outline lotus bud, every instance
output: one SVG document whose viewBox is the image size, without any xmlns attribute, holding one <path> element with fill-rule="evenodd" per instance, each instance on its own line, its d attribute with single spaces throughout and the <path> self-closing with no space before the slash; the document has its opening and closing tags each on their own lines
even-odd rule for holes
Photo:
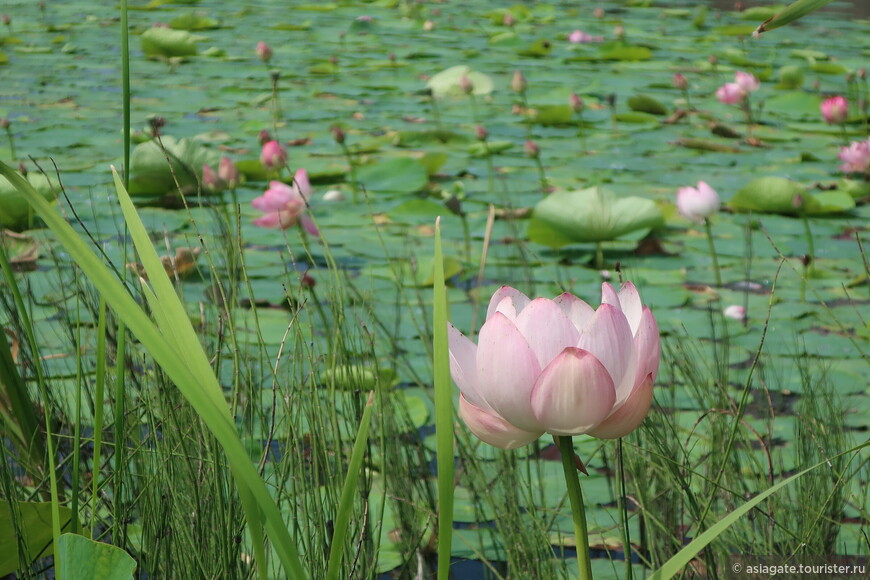
<svg viewBox="0 0 870 580">
<path fill-rule="evenodd" d="M 272 140 L 272 138 L 268 130 L 262 129 L 258 135 L 258 141 L 261 146 L 268 142 Z"/>
<path fill-rule="evenodd" d="M 821 113 L 827 124 L 841 124 L 848 118 L 849 105 L 848 101 L 843 96 L 837 95 L 822 102 L 820 106 Z"/>
<path fill-rule="evenodd" d="M 488 133 L 485 128 L 481 125 L 477 125 L 475 128 L 475 137 L 480 141 L 487 141 Z"/>
<path fill-rule="evenodd" d="M 266 42 L 260 41 L 257 45 L 256 49 L 256 53 L 258 57 L 262 62 L 267 63 L 272 59 L 273 53 L 271 48 Z"/>
<path fill-rule="evenodd" d="M 236 166 L 228 157 L 225 156 L 220 159 L 218 170 L 218 177 L 225 182 L 227 187 L 230 189 L 234 189 L 240 184 L 240 174 L 238 169 Z"/>
<path fill-rule="evenodd" d="M 300 283 L 303 288 L 311 289 L 315 287 L 317 283 L 315 278 L 311 276 L 308 272 L 305 272 L 300 279 Z"/>
<path fill-rule="evenodd" d="M 18 167 L 18 171 L 21 175 L 25 177 L 28 175 L 28 171 L 26 166 L 25 166 L 23 162 L 20 162 Z"/>
<path fill-rule="evenodd" d="M 212 191 L 217 191 L 221 187 L 222 183 L 217 174 L 211 166 L 207 165 L 202 165 L 202 184 L 205 189 Z"/>
<path fill-rule="evenodd" d="M 866 80 L 867 78 L 867 69 L 865 68 L 861 68 L 856 71 L 856 77 L 862 80 Z"/>
<path fill-rule="evenodd" d="M 539 158 L 540 154 L 540 149 L 538 145 L 532 140 L 526 140 L 524 144 L 524 151 L 527 156 L 531 158 L 535 159 Z"/>
<path fill-rule="evenodd" d="M 737 305 L 730 305 L 723 310 L 723 314 L 725 317 L 740 321 L 744 320 L 746 317 L 746 310 L 743 306 Z"/>
<path fill-rule="evenodd" d="M 715 55 L 710 55 L 707 60 L 711 65 L 715 67 L 718 63 L 718 57 Z"/>
<path fill-rule="evenodd" d="M 11 17 L 7 14 L 4 13 L 2 16 L 2 21 L 5 26 L 10 27 L 12 22 Z"/>
<path fill-rule="evenodd" d="M 625 38 L 625 29 L 623 26 L 619 25 L 614 28 L 614 35 L 616 38 L 621 40 Z"/>
<path fill-rule="evenodd" d="M 525 93 L 527 86 L 527 82 L 524 74 L 518 69 L 514 71 L 511 86 L 512 90 L 517 93 L 521 94 Z"/>
<path fill-rule="evenodd" d="M 720 203 L 720 199 L 716 191 L 705 182 L 699 180 L 697 188 L 687 187 L 679 188 L 677 192 L 676 201 L 677 209 L 682 216 L 697 223 L 703 223 L 704 220 L 718 212 Z"/>
<path fill-rule="evenodd" d="M 584 110 L 585 106 L 584 101 L 575 93 L 573 91 L 569 97 L 569 104 L 575 113 L 580 113 Z"/>
<path fill-rule="evenodd" d="M 593 11 L 593 14 L 596 19 L 600 19 L 604 18 L 605 14 L 605 12 L 603 8 L 599 7 Z"/>
<path fill-rule="evenodd" d="M 513 27 L 517 21 L 511 12 L 506 12 L 503 17 L 503 25 L 507 27 Z"/>
<path fill-rule="evenodd" d="M 345 200 L 344 194 L 339 190 L 330 190 L 323 194 L 323 200 L 326 202 L 340 202 Z"/>
<path fill-rule="evenodd" d="M 431 31 L 435 28 L 435 24 L 434 21 L 430 20 L 426 20 L 423 24 L 423 30 L 426 31 Z"/>
<path fill-rule="evenodd" d="M 4 117 L 0 118 L 0 129 L 7 130 L 10 126 L 10 122 L 8 118 L 9 117 Z"/>
<path fill-rule="evenodd" d="M 851 142 L 848 146 L 842 147 L 838 155 L 839 159 L 844 162 L 839 168 L 848 173 L 859 173 L 870 172 L 870 137 L 866 140 L 857 142 Z"/>
<path fill-rule="evenodd" d="M 474 89 L 474 85 L 470 78 L 464 73 L 459 80 L 459 86 L 463 93 L 467 94 L 471 94 Z"/>
<path fill-rule="evenodd" d="M 757 77 L 751 73 L 740 71 L 735 72 L 735 83 L 746 93 L 757 91 L 760 87 L 760 82 Z"/>
<path fill-rule="evenodd" d="M 272 171 L 279 170 L 286 165 L 288 158 L 286 151 L 276 140 L 271 140 L 264 144 L 261 151 L 260 160 L 265 169 Z"/>
<path fill-rule="evenodd" d="M 689 83 L 687 78 L 683 74 L 679 73 L 675 73 L 673 77 L 673 86 L 678 90 L 684 91 L 688 89 Z"/>
</svg>

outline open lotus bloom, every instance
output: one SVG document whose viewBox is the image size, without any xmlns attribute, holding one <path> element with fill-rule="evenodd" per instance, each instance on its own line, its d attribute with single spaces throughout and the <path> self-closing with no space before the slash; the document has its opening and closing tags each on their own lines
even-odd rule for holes
<svg viewBox="0 0 870 580">
<path fill-rule="evenodd" d="M 318 230 L 313 222 L 305 213 L 311 192 L 310 183 L 305 169 L 300 169 L 296 172 L 292 186 L 279 181 L 271 181 L 269 189 L 262 195 L 252 200 L 252 206 L 266 214 L 253 221 L 254 225 L 267 228 L 275 228 L 286 229 L 299 223 L 307 231 L 313 235 L 319 235 Z"/>
<path fill-rule="evenodd" d="M 601 438 L 619 438 L 634 430 L 646 416 L 651 404 L 660 356 L 659 332 L 655 319 L 648 307 L 643 306 L 636 288 L 629 281 L 618 292 L 608 283 L 602 284 L 602 305 L 596 310 L 576 296 L 566 293 L 552 300 L 541 298 L 532 300 L 516 289 L 504 285 L 492 296 L 477 346 L 450 324 L 448 328 L 451 374 L 460 390 L 459 414 L 472 432 L 483 441 L 499 448 L 517 448 L 532 442 L 545 433 L 564 436 L 584 434 Z"/>
<path fill-rule="evenodd" d="M 703 223 L 705 219 L 713 215 L 718 212 L 720 204 L 720 200 L 717 192 L 704 181 L 698 181 L 698 188 L 688 187 L 683 187 L 678 189 L 676 197 L 676 205 L 679 213 L 684 217 L 697 223 Z"/>
</svg>

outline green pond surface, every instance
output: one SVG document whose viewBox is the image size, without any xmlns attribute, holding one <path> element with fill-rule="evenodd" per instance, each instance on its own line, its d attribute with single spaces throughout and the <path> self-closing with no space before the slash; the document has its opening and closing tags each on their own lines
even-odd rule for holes
<svg viewBox="0 0 870 580">
<path fill-rule="evenodd" d="M 826 96 L 868 94 L 855 73 L 870 64 L 870 17 L 860 2 L 843 3 L 753 40 L 749 35 L 769 14 L 755 7 L 743 13 L 686 2 L 598 2 L 605 15 L 597 19 L 588 3 L 404 2 L 164 2 L 131 2 L 131 125 L 144 140 L 152 115 L 166 119 L 161 134 L 195 142 L 215 158 L 225 154 L 249 172 L 238 191 L 247 271 L 254 295 L 243 289 L 241 301 L 255 304 L 270 355 L 279 350 L 290 316 L 287 303 L 286 272 L 297 267 L 327 285 L 326 253 L 319 239 L 308 236 L 312 259 L 306 258 L 298 230 L 264 230 L 250 224 L 259 214 L 249 203 L 267 188 L 259 163 L 258 133 L 265 128 L 288 145 L 290 168 L 306 168 L 315 184 L 310 210 L 357 300 L 349 316 L 391 330 L 395 343 L 380 339 L 374 347 L 385 367 L 394 369 L 420 426 L 431 425 L 429 333 L 434 220 L 440 214 L 448 265 L 450 318 L 463 332 L 482 322 L 475 305 L 504 283 L 549 298 L 566 289 L 597 305 L 602 278 L 617 280 L 616 264 L 638 287 L 672 349 L 696 349 L 702 365 L 712 337 L 728 333 L 732 384 L 743 385 L 766 326 L 767 338 L 758 372 L 769 391 L 795 398 L 813 387 L 801 380 L 801 362 L 826 375 L 847 409 L 841 420 L 863 441 L 870 416 L 870 294 L 865 265 L 870 236 L 866 183 L 845 181 L 837 155 L 845 134 L 822 120 L 818 106 Z M 57 206 L 95 240 L 118 269 L 124 268 L 122 224 L 108 167 L 123 165 L 119 16 L 116 5 L 87 1 L 49 2 L 7 0 L 1 9 L 12 17 L 12 28 L 0 27 L 0 116 L 10 119 L 16 158 L 0 133 L 0 160 L 59 173 L 65 192 Z M 528 219 L 505 219 L 543 199 L 539 168 L 523 151 L 529 135 L 538 145 L 549 192 L 599 187 L 653 201 L 664 218 L 644 243 L 645 230 L 604 244 L 604 268 L 592 267 L 596 246 L 578 242 L 557 249 L 527 239 Z M 816 252 L 805 290 L 801 258 L 809 252 L 804 221 L 795 216 L 724 211 L 711 219 L 724 287 L 717 288 L 704 230 L 679 216 L 673 204 L 677 188 L 707 181 L 727 203 L 740 189 L 759 177 L 788 178 L 812 195 L 842 191 L 855 206 L 808 218 Z M 28 232 L 42 244 L 35 270 L 26 274 L 39 322 L 47 367 L 56 377 L 76 376 L 60 311 L 90 324 L 88 313 L 67 310 L 62 288 L 75 283 L 75 271 L 45 230 Z M 136 198 L 159 246 L 199 246 L 198 231 L 217 239 L 221 212 L 207 206 L 233 203 L 228 191 L 189 211 L 153 205 L 165 191 L 151 191 Z M 747 141 L 743 112 L 712 96 L 738 70 L 752 71 L 763 83 L 752 99 L 758 122 Z M 146 58 L 140 38 L 156 22 L 189 32 L 197 54 L 181 58 Z M 426 80 L 458 64 L 478 73 L 475 97 L 449 93 L 432 104 Z M 658 383 L 669 386 L 666 404 L 686 412 L 687 426 L 700 411 L 683 378 L 663 364 Z M 199 302 L 213 305 L 213 278 L 206 266 L 182 283 L 185 298 L 199 317 Z M 365 200 L 354 202 L 347 159 L 329 129 L 343 127 Z M 498 209 L 482 285 L 476 279 L 490 204 Z M 721 321 L 710 313 L 732 304 L 747 305 L 747 322 Z M 867 137 L 866 124 L 854 105 L 844 132 L 853 141 Z M 562 477 L 554 462 L 542 476 L 559 502 Z M 592 529 L 613 522 L 613 511 L 597 505 L 589 514 Z M 515 69 L 525 73 L 528 109 L 510 85 Z M 841 544 L 855 546 L 861 524 L 843 524 Z M 573 45 L 566 38 L 577 28 L 605 41 Z M 269 43 L 275 55 L 266 66 L 254 53 L 258 40 Z M 278 123 L 273 123 L 271 71 L 278 71 Z M 689 102 L 671 83 L 675 72 L 687 76 Z M 605 477 L 591 479 L 586 497 L 605 493 Z M 486 128 L 491 156 L 474 136 L 477 124 Z M 568 106 L 572 91 L 585 101 L 581 117 Z M 454 195 L 460 199 L 463 218 L 444 204 Z M 467 520 L 476 514 L 467 498 L 458 503 Z M 866 497 L 867 481 L 854 481 L 855 497 Z M 785 440 L 793 437 L 788 415 L 779 426 Z M 345 201 L 324 201 L 328 190 L 341 190 Z M 759 400 L 766 395 L 759 385 L 750 396 Z M 473 557 L 460 543 L 454 555 Z M 217 254 L 217 273 L 227 266 Z M 508 9 L 515 24 L 504 25 Z"/>
</svg>

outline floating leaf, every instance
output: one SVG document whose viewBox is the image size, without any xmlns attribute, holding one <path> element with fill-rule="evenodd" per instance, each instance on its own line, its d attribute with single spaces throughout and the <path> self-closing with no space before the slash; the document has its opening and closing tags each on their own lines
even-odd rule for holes
<svg viewBox="0 0 870 580">
<path fill-rule="evenodd" d="M 501 153 L 510 149 L 516 146 L 514 142 L 503 140 L 496 141 L 478 142 L 471 144 L 468 148 L 469 155 L 476 158 L 480 158 Z"/>
<path fill-rule="evenodd" d="M 324 387 L 335 387 L 336 389 L 352 391 L 358 390 L 367 391 L 377 388 L 390 389 L 398 384 L 398 378 L 395 370 L 388 368 L 374 368 L 361 365 L 339 365 L 331 369 L 324 369 L 320 374 L 320 384 Z"/>
<path fill-rule="evenodd" d="M 527 46 L 517 51 L 520 56 L 536 57 L 538 58 L 546 56 L 552 52 L 553 46 L 552 42 L 547 39 L 539 39 Z"/>
<path fill-rule="evenodd" d="M 778 74 L 779 82 L 776 86 L 777 89 L 781 89 L 794 90 L 802 87 L 804 80 L 804 73 L 800 66 L 793 65 L 790 65 L 781 67 Z"/>
<path fill-rule="evenodd" d="M 534 108 L 536 112 L 533 118 L 534 123 L 546 126 L 563 125 L 569 123 L 573 117 L 573 110 L 568 104 L 563 105 L 546 105 Z"/>
<path fill-rule="evenodd" d="M 156 27 L 147 29 L 140 37 L 141 48 L 144 54 L 149 57 L 177 57 L 194 56 L 198 53 L 194 36 L 185 30 L 176 30 L 169 28 Z"/>
<path fill-rule="evenodd" d="M 605 46 L 601 47 L 599 58 L 603 60 L 632 61 L 640 61 L 652 59 L 653 53 L 649 48 L 641 46 L 631 46 L 627 45 L 615 46 Z"/>
<path fill-rule="evenodd" d="M 677 144 L 687 148 L 708 151 L 720 152 L 739 153 L 740 149 L 731 145 L 701 139 L 685 137 L 677 140 Z"/>
<path fill-rule="evenodd" d="M 393 157 L 373 164 L 360 167 L 357 171 L 357 178 L 360 184 L 366 188 L 370 193 L 392 192 L 397 193 L 413 193 L 423 188 L 428 181 L 427 169 L 415 159 L 408 157 Z"/>
<path fill-rule="evenodd" d="M 492 81 L 489 76 L 479 72 L 471 70 L 471 68 L 465 65 L 459 65 L 447 69 L 438 73 L 431 77 L 427 83 L 427 87 L 431 90 L 434 97 L 439 99 L 448 96 L 462 96 L 464 93 L 460 86 L 460 80 L 464 75 L 472 82 L 474 95 L 486 95 L 492 92 L 494 86 Z"/>
<path fill-rule="evenodd" d="M 593 187 L 584 190 L 553 193 L 538 203 L 535 208 L 528 234 L 533 241 L 557 247 L 570 243 L 609 241 L 639 230 L 650 229 L 663 224 L 663 217 L 660 210 L 653 201 L 638 197 L 619 198 L 609 190 L 598 187 Z"/>
<path fill-rule="evenodd" d="M 169 24 L 172 29 L 181 30 L 204 30 L 217 28 L 221 25 L 218 20 L 201 14 L 191 12 L 177 17 L 171 20 Z"/>
<path fill-rule="evenodd" d="M 627 102 L 629 108 L 635 111 L 647 113 L 654 115 L 664 115 L 668 114 L 668 110 L 666 106 L 654 98 L 647 95 L 640 94 L 630 97 Z"/>
</svg>

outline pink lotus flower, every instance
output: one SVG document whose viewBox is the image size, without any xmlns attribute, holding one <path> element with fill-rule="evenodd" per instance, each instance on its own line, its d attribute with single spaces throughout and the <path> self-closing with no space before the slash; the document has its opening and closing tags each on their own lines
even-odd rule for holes
<svg viewBox="0 0 870 580">
<path fill-rule="evenodd" d="M 746 318 L 746 310 L 743 306 L 737 305 L 730 305 L 723 310 L 723 315 L 726 317 L 731 318 L 735 320 L 741 321 Z"/>
<path fill-rule="evenodd" d="M 746 93 L 754 92 L 760 88 L 760 82 L 757 77 L 750 73 L 742 71 L 737 71 L 735 74 L 735 83 Z"/>
<path fill-rule="evenodd" d="M 720 200 L 716 191 L 705 182 L 699 180 L 697 189 L 692 187 L 683 187 L 678 189 L 676 197 L 676 203 L 679 213 L 684 217 L 697 223 L 703 223 L 705 219 L 713 215 L 718 212 L 720 205 Z"/>
<path fill-rule="evenodd" d="M 848 116 L 849 108 L 849 103 L 844 97 L 839 95 L 827 99 L 821 103 L 820 107 L 821 113 L 825 121 L 829 124 L 842 124 Z"/>
<path fill-rule="evenodd" d="M 202 184 L 205 189 L 211 191 L 217 191 L 223 188 L 223 183 L 222 181 L 212 167 L 204 164 L 202 167 Z"/>
<path fill-rule="evenodd" d="M 303 168 L 296 171 L 292 186 L 279 181 L 271 181 L 270 186 L 263 195 L 256 198 L 252 201 L 252 206 L 266 214 L 252 222 L 259 227 L 287 229 L 299 223 L 304 229 L 313 235 L 319 235 L 318 230 L 311 219 L 304 213 L 307 208 L 311 190 L 307 173 Z"/>
<path fill-rule="evenodd" d="M 863 141 L 850 143 L 849 146 L 842 147 L 838 155 L 839 159 L 845 163 L 839 168 L 846 172 L 866 172 L 870 173 L 870 139 Z"/>
<path fill-rule="evenodd" d="M 746 98 L 746 94 L 740 86 L 736 83 L 727 83 L 717 89 L 716 96 L 719 101 L 725 104 L 740 104 Z"/>
<path fill-rule="evenodd" d="M 226 186 L 230 189 L 234 189 L 239 185 L 240 179 L 240 174 L 238 169 L 236 166 L 228 157 L 225 156 L 220 159 L 218 171 L 218 177 L 225 182 Z"/>
<path fill-rule="evenodd" d="M 586 33 L 580 30 L 575 30 L 569 34 L 568 39 L 570 43 L 587 43 L 602 42 L 604 37 L 598 36 L 593 36 Z"/>
<path fill-rule="evenodd" d="M 257 45 L 256 49 L 256 53 L 259 59 L 265 63 L 269 62 L 273 55 L 272 49 L 266 42 L 260 41 Z"/>
<path fill-rule="evenodd" d="M 634 430 L 642 421 L 650 408 L 660 356 L 658 327 L 650 309 L 642 305 L 637 289 L 629 282 L 617 293 L 609 283 L 602 284 L 602 304 L 597 311 L 574 295 L 565 293 L 552 300 L 541 298 L 533 300 L 507 285 L 496 291 L 489 304 L 487 319 L 480 332 L 477 346 L 452 326 L 448 328 L 451 374 L 460 390 L 459 414 L 472 432 L 488 444 L 503 448 L 518 448 L 535 440 L 545 433 L 568 436 L 582 434 L 605 438 L 618 438 Z"/>
<path fill-rule="evenodd" d="M 263 166 L 269 171 L 279 170 L 286 165 L 288 158 L 287 153 L 277 140 L 271 140 L 264 143 L 261 150 L 260 160 Z"/>
</svg>

